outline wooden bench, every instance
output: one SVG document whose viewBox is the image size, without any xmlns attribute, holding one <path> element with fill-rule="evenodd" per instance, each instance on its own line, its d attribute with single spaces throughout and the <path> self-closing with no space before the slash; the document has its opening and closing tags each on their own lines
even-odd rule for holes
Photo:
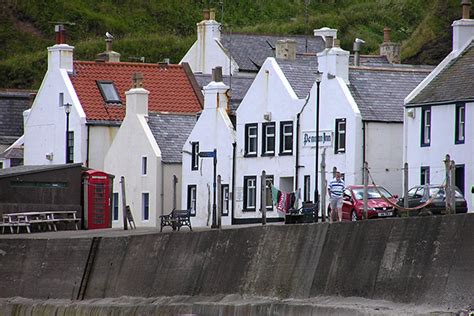
<svg viewBox="0 0 474 316">
<path fill-rule="evenodd" d="M 160 215 L 161 223 L 160 233 L 163 229 L 163 227 L 168 226 L 172 227 L 173 231 L 177 230 L 179 231 L 182 226 L 188 226 L 192 232 L 192 230 L 190 218 L 190 210 L 173 210 L 170 214 L 166 215 Z"/>
</svg>

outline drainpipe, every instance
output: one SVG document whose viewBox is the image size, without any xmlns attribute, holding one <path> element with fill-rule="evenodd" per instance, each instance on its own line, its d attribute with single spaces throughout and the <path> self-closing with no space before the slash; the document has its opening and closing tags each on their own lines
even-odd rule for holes
<svg viewBox="0 0 474 316">
<path fill-rule="evenodd" d="M 89 147 L 90 131 L 90 125 L 87 125 L 87 133 L 86 150 L 86 167 L 89 167 L 89 153 L 90 149 Z"/>
<path fill-rule="evenodd" d="M 233 148 L 232 170 L 232 196 L 231 215 L 231 225 L 234 225 L 235 217 L 234 218 L 235 204 L 235 179 L 236 159 L 236 142 L 232 143 Z"/>
<path fill-rule="evenodd" d="M 161 206 L 161 215 L 164 215 L 164 165 L 162 160 L 160 161 L 161 165 L 161 200 L 160 202 Z"/>
<path fill-rule="evenodd" d="M 299 113 L 297 113 L 296 134 L 295 163 L 295 183 L 294 187 L 295 191 L 296 192 L 298 188 L 298 171 L 301 166 L 299 166 L 299 146 L 300 116 L 301 114 L 308 103 L 310 98 L 310 93 L 312 92 L 309 92 L 304 105 Z"/>
</svg>

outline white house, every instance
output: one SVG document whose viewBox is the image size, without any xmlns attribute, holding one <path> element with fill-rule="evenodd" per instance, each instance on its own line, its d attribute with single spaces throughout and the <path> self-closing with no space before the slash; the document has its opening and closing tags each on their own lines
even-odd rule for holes
<svg viewBox="0 0 474 316">
<path fill-rule="evenodd" d="M 210 157 L 203 157 L 198 154 L 203 152 L 212 153 L 216 148 L 217 154 L 216 176 L 220 174 L 222 185 L 222 225 L 230 225 L 234 216 L 231 195 L 233 191 L 232 176 L 234 168 L 233 162 L 235 139 L 235 132 L 231 121 L 228 115 L 229 109 L 229 99 L 227 94 L 229 87 L 224 84 L 218 69 L 212 80 L 204 89 L 204 108 L 192 131 L 183 146 L 182 171 L 182 206 L 191 210 L 193 226 L 211 226 L 213 222 L 212 216 L 214 200 L 213 182 L 214 172 L 214 159 Z M 216 213 L 217 211 L 217 196 L 216 198 Z"/>
<path fill-rule="evenodd" d="M 107 51 L 99 55 L 101 59 L 91 62 L 73 60 L 73 47 L 63 43 L 62 28 L 58 26 L 57 44 L 48 48 L 48 68 L 29 115 L 25 123 L 24 139 L 25 155 L 25 164 L 29 165 L 60 164 L 66 162 L 80 162 L 91 168 L 103 170 L 104 166 L 104 159 L 125 114 L 125 92 L 130 88 L 130 79 L 133 73 L 140 72 L 147 78 L 146 84 L 151 92 L 150 101 L 150 112 L 163 111 L 178 113 L 197 113 L 201 108 L 202 95 L 187 65 L 152 64 L 120 62 L 119 54 L 111 50 L 111 39 L 107 40 Z M 69 116 L 64 112 L 67 107 L 71 110 Z M 69 129 L 66 135 L 67 120 L 69 124 Z M 66 150 L 66 142 L 70 146 Z"/>
<path fill-rule="evenodd" d="M 451 53 L 405 98 L 404 160 L 409 164 L 409 186 L 428 183 L 435 184 L 442 184 L 445 179 L 445 169 L 443 161 L 447 153 L 455 161 L 456 167 L 455 179 L 456 185 L 466 196 L 468 203 L 468 209 L 472 211 L 473 207 L 470 197 L 471 193 L 471 187 L 474 182 L 474 140 L 469 136 L 474 135 L 474 82 L 474 20 L 469 17 L 470 4 L 463 2 L 463 18 L 452 23 L 453 31 L 453 45 Z"/>
<path fill-rule="evenodd" d="M 333 176 L 332 172 L 334 167 L 344 174 L 346 184 L 361 184 L 363 163 L 367 160 L 371 174 L 378 185 L 383 185 L 394 194 L 402 193 L 403 139 L 403 100 L 413 88 L 427 76 L 429 70 L 424 67 L 390 64 L 361 64 L 349 67 L 349 52 L 338 47 L 338 41 L 334 41 L 335 45 L 330 45 L 322 52 L 318 54 L 319 70 L 322 74 L 320 86 L 319 131 L 319 153 L 325 152 L 326 175 L 319 175 L 318 190 L 320 194 L 326 194 L 327 188 L 321 188 L 321 176 L 329 181 Z M 304 200 L 313 200 L 315 184 L 315 128 L 317 84 L 311 90 L 308 105 L 302 110 L 301 131 L 299 137 L 300 160 L 297 187 L 302 189 Z"/>
<path fill-rule="evenodd" d="M 126 115 L 105 157 L 105 171 L 115 175 L 113 198 L 113 226 L 122 226 L 122 218 L 121 187 L 120 182 L 122 175 L 125 179 L 126 197 L 126 203 L 130 206 L 136 226 L 160 226 L 159 215 L 168 214 L 174 209 L 181 209 L 181 149 L 193 127 L 196 119 L 195 115 L 183 114 L 164 114 L 148 112 L 148 102 L 149 92 L 141 87 L 141 83 L 137 83 L 135 87 L 126 92 Z"/>
</svg>

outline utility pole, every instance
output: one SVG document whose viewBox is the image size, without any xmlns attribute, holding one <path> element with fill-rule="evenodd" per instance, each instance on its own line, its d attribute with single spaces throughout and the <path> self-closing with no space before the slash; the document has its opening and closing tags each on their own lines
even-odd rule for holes
<svg viewBox="0 0 474 316">
<path fill-rule="evenodd" d="M 261 176 L 261 195 L 260 193 L 261 199 L 261 207 L 262 221 L 262 225 L 266 225 L 267 221 L 266 216 L 267 201 L 266 200 L 267 196 L 266 195 L 266 172 L 267 171 L 263 170 Z"/>
<path fill-rule="evenodd" d="M 367 215 L 368 209 L 368 163 L 366 162 L 364 162 L 363 173 L 363 183 L 364 187 L 363 194 L 363 215 L 364 219 L 367 219 L 368 217 L 368 213 Z"/>
<path fill-rule="evenodd" d="M 450 179 L 451 181 L 450 186 L 451 192 L 450 190 L 451 206 L 451 214 L 456 214 L 456 206 L 455 187 L 456 187 L 455 182 L 456 184 L 455 177 L 455 171 L 456 169 L 454 160 L 451 160 L 450 169 Z"/>
<path fill-rule="evenodd" d="M 408 208 L 409 207 L 408 200 L 408 184 L 409 186 L 408 177 L 409 175 L 408 164 L 406 161 L 404 164 L 404 179 L 403 190 L 404 204 L 404 208 Z"/>
<path fill-rule="evenodd" d="M 121 185 L 122 197 L 122 204 L 123 222 L 124 230 L 128 230 L 127 218 L 126 201 L 125 184 L 125 180 L 124 176 L 121 176 L 121 180 L 120 181 Z"/>
<path fill-rule="evenodd" d="M 451 163 L 450 162 L 450 155 L 446 154 L 444 162 L 445 164 L 445 205 L 446 211 L 445 209 L 446 214 L 451 214 L 451 201 L 450 194 L 451 190 L 450 185 L 451 187 L 451 182 L 450 177 L 451 179 L 450 167 Z"/>
</svg>

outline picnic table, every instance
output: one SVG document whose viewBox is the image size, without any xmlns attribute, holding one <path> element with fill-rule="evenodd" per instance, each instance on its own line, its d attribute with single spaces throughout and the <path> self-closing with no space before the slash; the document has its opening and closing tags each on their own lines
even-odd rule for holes
<svg viewBox="0 0 474 316">
<path fill-rule="evenodd" d="M 2 229 L 2 235 L 5 231 L 5 228 L 10 228 L 10 233 L 14 233 L 14 228 L 16 228 L 16 233 L 19 233 L 21 227 L 25 227 L 27 232 L 31 233 L 32 226 L 36 226 L 40 230 L 44 229 L 57 231 L 57 224 L 62 223 L 66 225 L 70 223 L 74 224 L 76 230 L 78 230 L 78 224 L 79 220 L 76 215 L 77 211 L 45 211 L 41 212 L 31 212 L 13 213 L 3 214 L 0 226 Z"/>
</svg>

